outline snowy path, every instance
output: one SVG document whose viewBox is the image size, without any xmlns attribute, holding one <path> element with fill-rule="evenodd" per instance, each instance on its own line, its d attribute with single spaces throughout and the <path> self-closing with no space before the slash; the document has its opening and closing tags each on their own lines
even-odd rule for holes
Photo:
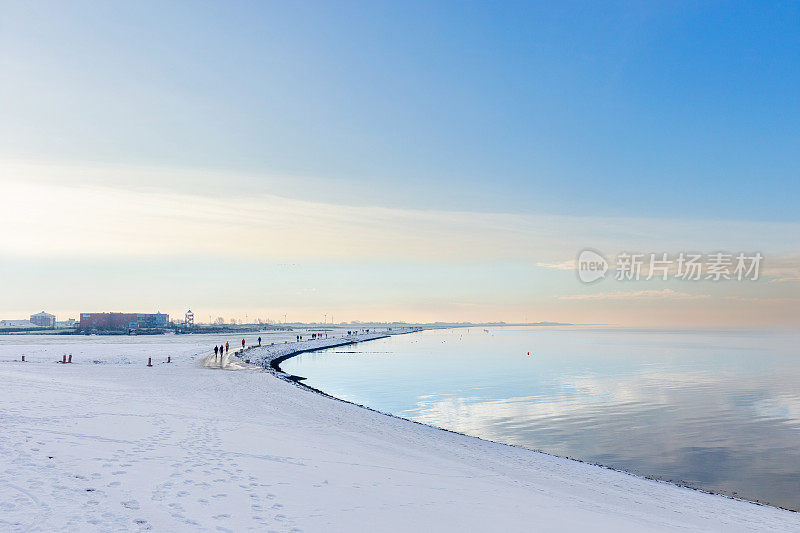
<svg viewBox="0 0 800 533">
<path fill-rule="evenodd" d="M 234 373 L 201 368 L 209 349 L 190 338 L 186 344 L 140 347 L 137 339 L 124 339 L 125 345 L 83 347 L 73 365 L 55 364 L 58 348 L 25 348 L 30 363 L 18 363 L 20 347 L 0 345 L 0 429 L 0 531 L 195 531 L 406 531 L 416 529 L 426 531 L 800 531 L 799 514 L 689 490 L 542 454 L 486 442 L 386 416 L 313 393 L 253 366 Z M 153 368 L 146 368 L 146 355 L 159 354 Z M 271 357 L 280 349 L 260 349 Z M 173 364 L 163 362 L 171 354 Z"/>
<path fill-rule="evenodd" d="M 249 359 L 252 365 L 268 368 L 271 362 L 277 359 L 281 359 L 301 353 L 335 347 L 388 337 L 390 333 L 381 332 L 377 333 L 365 333 L 341 335 L 324 338 L 266 345 L 250 345 L 243 349 L 227 352 L 223 355 L 215 354 L 211 351 L 202 361 L 203 368 L 234 370 L 239 370 L 249 367 L 242 362 Z M 416 329 L 412 330 L 398 330 L 391 334 L 405 334 L 420 330 Z"/>
</svg>

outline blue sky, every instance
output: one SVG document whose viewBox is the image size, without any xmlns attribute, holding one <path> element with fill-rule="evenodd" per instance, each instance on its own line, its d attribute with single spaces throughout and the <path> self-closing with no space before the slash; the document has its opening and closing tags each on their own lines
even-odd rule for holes
<svg viewBox="0 0 800 533">
<path fill-rule="evenodd" d="M 696 221 L 688 233 L 695 242 L 706 221 L 731 221 L 748 232 L 746 222 L 796 224 L 800 194 L 800 6 L 796 3 L 570 3 L 186 2 L 3 2 L 0 8 L 0 156 L 7 162 L 46 166 L 47 172 L 6 173 L 10 180 L 38 179 L 51 183 L 198 195 L 232 202 L 269 196 L 355 207 L 439 212 Z M 579 234 L 563 251 L 542 248 L 537 257 L 476 257 L 490 281 L 494 269 L 563 261 L 588 242 Z M 409 255 L 410 281 L 438 268 L 428 257 Z M 474 271 L 441 297 L 442 306 L 470 293 Z M 6 260 L 23 264 L 31 258 L 12 256 L 19 243 L 5 243 Z M 400 297 L 389 291 L 372 303 L 388 308 Z M 468 303 L 502 310 L 504 302 L 475 298 Z M 263 259 L 265 268 L 295 260 L 288 256 Z M 653 245 L 675 237 L 670 229 L 653 237 Z M 547 315 L 546 303 L 531 295 L 532 306 Z M 798 239 L 784 230 L 790 256 Z M 323 265 L 334 256 L 320 252 L 312 261 Z M 161 257 L 162 268 L 174 268 L 173 259 Z M 23 311 L 21 300 L 7 311 Z M 520 273 L 515 284 L 528 283 Z"/>
</svg>

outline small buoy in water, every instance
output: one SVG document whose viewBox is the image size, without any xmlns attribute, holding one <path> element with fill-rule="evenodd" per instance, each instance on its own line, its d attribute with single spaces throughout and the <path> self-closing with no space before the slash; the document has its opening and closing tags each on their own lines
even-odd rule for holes
<svg viewBox="0 0 800 533">
<path fill-rule="evenodd" d="M 528 350 L 527 355 L 530 356 L 530 352 Z"/>
</svg>

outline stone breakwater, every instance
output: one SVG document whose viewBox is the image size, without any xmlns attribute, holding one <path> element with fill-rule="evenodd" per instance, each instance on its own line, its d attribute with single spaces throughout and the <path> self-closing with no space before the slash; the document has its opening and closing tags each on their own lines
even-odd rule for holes
<svg viewBox="0 0 800 533">
<path fill-rule="evenodd" d="M 399 329 L 355 333 L 325 338 L 320 338 L 258 346 L 251 346 L 233 353 L 239 361 L 248 361 L 253 365 L 257 365 L 281 375 L 288 377 L 288 375 L 281 371 L 279 365 L 287 359 L 303 353 L 379 339 L 394 335 L 411 333 L 421 331 L 421 328 L 405 328 Z"/>
</svg>

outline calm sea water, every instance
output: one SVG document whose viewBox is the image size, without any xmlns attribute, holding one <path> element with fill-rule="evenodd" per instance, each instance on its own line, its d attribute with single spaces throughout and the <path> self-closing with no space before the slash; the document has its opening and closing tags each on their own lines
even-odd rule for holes
<svg viewBox="0 0 800 533">
<path fill-rule="evenodd" d="M 480 437 L 598 463 L 640 474 L 800 510 L 800 339 L 793 333 L 764 331 L 628 330 L 619 329 L 512 327 L 439 330 L 401 336 L 298 356 L 283 363 L 284 371 L 308 378 L 306 383 L 338 397 L 418 421 Z"/>
</svg>

